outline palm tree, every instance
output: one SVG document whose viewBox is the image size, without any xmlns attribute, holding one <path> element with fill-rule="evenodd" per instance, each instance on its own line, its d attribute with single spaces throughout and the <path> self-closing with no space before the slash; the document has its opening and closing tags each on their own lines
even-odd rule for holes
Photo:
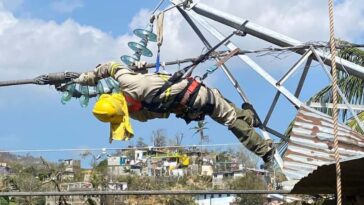
<svg viewBox="0 0 364 205">
<path fill-rule="evenodd" d="M 204 130 L 209 129 L 206 126 L 207 122 L 206 122 L 202 120 L 203 121 L 198 121 L 197 126 L 190 128 L 196 131 L 194 133 L 193 135 L 199 134 L 200 139 L 200 143 L 198 144 L 202 145 L 204 141 L 205 142 L 209 142 L 209 136 L 208 136 L 204 134 Z"/>
<path fill-rule="evenodd" d="M 340 70 L 338 77 L 338 86 L 342 91 L 348 100 L 352 104 L 364 104 L 364 79 L 359 78 L 355 76 L 350 75 Z M 338 55 L 342 58 L 350 61 L 354 63 L 359 65 L 364 66 L 364 51 L 358 48 L 351 47 L 347 47 L 339 51 Z M 325 103 L 332 102 L 332 85 L 328 85 L 312 97 L 311 97 L 310 101 L 315 102 L 320 102 Z M 364 133 L 360 128 L 354 118 L 352 118 L 347 121 L 347 123 L 350 127 L 362 134 Z M 348 115 L 347 110 L 342 110 L 341 114 L 343 121 L 347 119 Z M 324 108 L 319 110 L 332 116 L 332 110 L 330 109 Z M 361 121 L 364 121 L 364 114 L 362 111 L 358 116 Z M 346 42 L 340 41 L 339 44 L 344 45 L 351 45 Z M 343 99 L 339 96 L 338 101 L 339 103 L 343 103 Z"/>
</svg>

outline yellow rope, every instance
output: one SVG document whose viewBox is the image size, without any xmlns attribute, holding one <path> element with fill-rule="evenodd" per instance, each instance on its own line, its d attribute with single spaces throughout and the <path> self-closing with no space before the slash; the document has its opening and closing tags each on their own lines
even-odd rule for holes
<svg viewBox="0 0 364 205">
<path fill-rule="evenodd" d="M 336 46 L 334 28 L 334 9 L 333 0 L 328 0 L 329 11 L 330 29 L 330 39 L 331 57 L 333 84 L 333 117 L 334 125 L 333 123 L 334 131 L 334 144 L 336 168 L 336 179 L 337 201 L 337 205 L 341 205 L 342 203 L 341 177 L 340 158 L 339 151 L 338 128 L 338 108 L 337 103 L 338 95 L 337 88 L 338 90 L 337 83 L 337 79 L 336 56 Z"/>
</svg>

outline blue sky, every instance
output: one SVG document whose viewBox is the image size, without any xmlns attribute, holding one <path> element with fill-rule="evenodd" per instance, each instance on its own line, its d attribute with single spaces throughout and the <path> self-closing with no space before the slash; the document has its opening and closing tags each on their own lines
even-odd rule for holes
<svg viewBox="0 0 364 205">
<path fill-rule="evenodd" d="M 92 69 L 96 64 L 112 60 L 118 60 L 120 55 L 133 53 L 126 46 L 128 41 L 135 39 L 131 31 L 136 28 L 142 28 L 148 23 L 149 13 L 159 1 L 155 0 L 121 1 L 113 0 L 107 1 L 63 0 L 57 1 L 41 0 L 37 1 L 7 0 L 0 0 L 0 70 L 2 74 L 0 80 L 34 77 L 44 73 L 67 70 L 80 72 Z M 30 86 L 0 88 L 0 109 L 1 117 L 0 149 L 10 150 L 19 149 L 78 148 L 111 147 L 117 148 L 127 146 L 131 142 L 115 142 L 110 146 L 108 142 L 108 125 L 98 122 L 91 114 L 93 99 L 88 108 L 81 108 L 76 99 L 64 106 L 60 102 L 61 93 L 56 92 L 52 87 Z M 312 0 L 308 1 L 274 1 L 262 4 L 252 1 L 239 2 L 231 0 L 222 2 L 215 0 L 207 2 L 212 6 L 262 25 L 305 42 L 328 39 L 326 4 Z M 203 46 L 177 12 L 173 11 L 166 16 L 165 41 L 161 51 L 163 60 L 182 59 L 200 54 Z M 259 76 L 238 60 L 233 58 L 228 64 L 260 114 L 264 117 L 275 94 L 275 90 Z M 364 15 L 364 7 L 356 1 L 341 1 L 337 6 L 337 36 L 358 43 L 363 41 L 364 33 L 364 26 L 361 20 Z M 132 122 L 137 137 L 143 137 L 149 144 L 152 131 L 158 129 L 165 129 L 168 136 L 173 137 L 178 131 L 185 134 L 184 144 L 198 144 L 197 136 L 192 136 L 191 128 L 194 124 L 186 125 L 183 120 L 178 120 L 173 117 L 167 120 L 153 120 L 146 123 Z M 299 56 L 291 54 L 281 60 L 270 56 L 251 56 L 278 80 Z M 270 125 L 283 132 L 294 115 L 296 110 L 283 98 L 272 118 Z M 225 96 L 237 104 L 243 103 L 222 72 L 218 71 L 206 82 L 209 86 L 219 88 Z M 329 82 L 319 67 L 314 65 L 301 100 L 306 100 L 314 93 Z M 208 119 L 208 134 L 212 143 L 238 143 L 236 139 L 226 128 Z M 234 37 L 233 41 L 243 48 L 256 49 L 271 46 L 251 37 L 241 38 Z M 46 153 L 52 159 L 73 157 L 76 153 Z M 297 73 L 292 80 L 287 81 L 287 88 L 294 89 L 301 73 Z M 229 28 L 214 24 L 225 33 L 231 32 Z M 209 62 L 199 67 L 200 73 L 212 63 Z M 154 62 L 155 58 L 148 58 L 147 61 Z M 155 53 L 155 44 L 151 47 Z M 209 39 L 216 43 L 207 33 Z"/>
</svg>

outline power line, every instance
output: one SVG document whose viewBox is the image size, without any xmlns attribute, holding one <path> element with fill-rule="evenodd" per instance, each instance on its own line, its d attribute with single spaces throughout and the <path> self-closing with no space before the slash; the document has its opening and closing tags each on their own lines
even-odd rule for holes
<svg viewBox="0 0 364 205">
<path fill-rule="evenodd" d="M 152 149 L 174 148 L 183 148 L 190 147 L 188 148 L 199 147 L 210 147 L 231 146 L 242 146 L 242 144 L 240 143 L 232 143 L 228 144 L 216 144 L 196 145 L 189 145 L 169 146 L 151 146 L 137 147 L 117 148 L 71 148 L 51 149 L 29 149 L 9 150 L 0 150 L 0 153 L 21 153 L 40 152 L 58 152 L 79 151 L 97 151 L 118 150 L 125 150 Z"/>
</svg>

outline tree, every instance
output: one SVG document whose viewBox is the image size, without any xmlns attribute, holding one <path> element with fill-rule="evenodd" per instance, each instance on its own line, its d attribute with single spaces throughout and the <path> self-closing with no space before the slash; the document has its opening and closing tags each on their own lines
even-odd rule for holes
<svg viewBox="0 0 364 205">
<path fill-rule="evenodd" d="M 176 146 L 180 146 L 182 143 L 184 136 L 184 134 L 180 132 L 176 133 L 174 140 L 175 138 L 175 144 Z"/>
<path fill-rule="evenodd" d="M 145 143 L 143 138 L 139 137 L 138 138 L 136 143 L 136 147 L 140 148 L 143 147 L 147 147 L 147 144 Z"/>
<path fill-rule="evenodd" d="M 267 189 L 262 176 L 257 176 L 256 174 L 249 172 L 247 172 L 245 177 L 240 177 L 233 179 L 228 182 L 228 188 L 232 190 L 243 190 L 241 189 L 250 190 L 263 190 Z M 237 204 L 248 205 L 263 204 L 264 200 L 264 196 L 263 198 L 262 195 L 238 195 L 239 199 Z"/>
<path fill-rule="evenodd" d="M 349 75 L 345 71 L 340 71 L 338 77 L 338 86 L 342 91 L 347 99 L 348 99 L 349 103 L 356 104 L 364 104 L 364 79 L 359 78 L 355 76 Z M 364 51 L 360 49 L 351 47 L 347 47 L 347 48 L 340 50 L 338 54 L 341 58 L 348 60 L 359 65 L 364 66 Z M 313 96 L 309 101 L 327 103 L 332 102 L 332 85 L 328 85 L 320 91 Z M 364 133 L 353 118 L 348 121 L 348 125 L 357 131 L 364 134 Z M 319 109 L 323 112 L 332 115 L 332 109 L 326 109 Z M 347 117 L 347 110 L 344 110 L 341 112 L 343 120 Z M 362 121 L 364 121 L 364 113 L 360 113 L 358 117 Z M 341 41 L 340 44 L 345 46 L 349 46 L 349 43 Z M 339 103 L 343 103 L 343 99 L 339 96 L 338 101 Z"/>
<path fill-rule="evenodd" d="M 152 140 L 153 146 L 158 147 L 162 147 L 167 145 L 167 138 L 165 134 L 165 131 L 163 129 L 160 129 L 153 131 L 151 139 Z"/>
<path fill-rule="evenodd" d="M 205 135 L 204 130 L 209 129 L 206 126 L 207 122 L 203 121 L 198 121 L 196 126 L 190 129 L 196 130 L 195 131 L 193 135 L 199 134 L 200 141 L 199 144 L 202 145 L 204 141 L 205 142 L 209 142 L 209 136 Z"/>
<path fill-rule="evenodd" d="M 12 187 L 12 189 L 17 189 L 17 191 L 26 192 L 30 192 L 43 191 L 42 186 L 42 182 L 31 173 L 30 173 L 25 170 L 20 172 L 15 175 L 7 177 L 6 181 L 7 181 L 9 187 Z M 42 204 L 43 201 L 44 203 L 44 197 L 35 197 L 27 196 L 25 197 L 17 197 L 16 196 L 15 201 L 20 204 L 30 205 L 37 204 Z"/>
</svg>

